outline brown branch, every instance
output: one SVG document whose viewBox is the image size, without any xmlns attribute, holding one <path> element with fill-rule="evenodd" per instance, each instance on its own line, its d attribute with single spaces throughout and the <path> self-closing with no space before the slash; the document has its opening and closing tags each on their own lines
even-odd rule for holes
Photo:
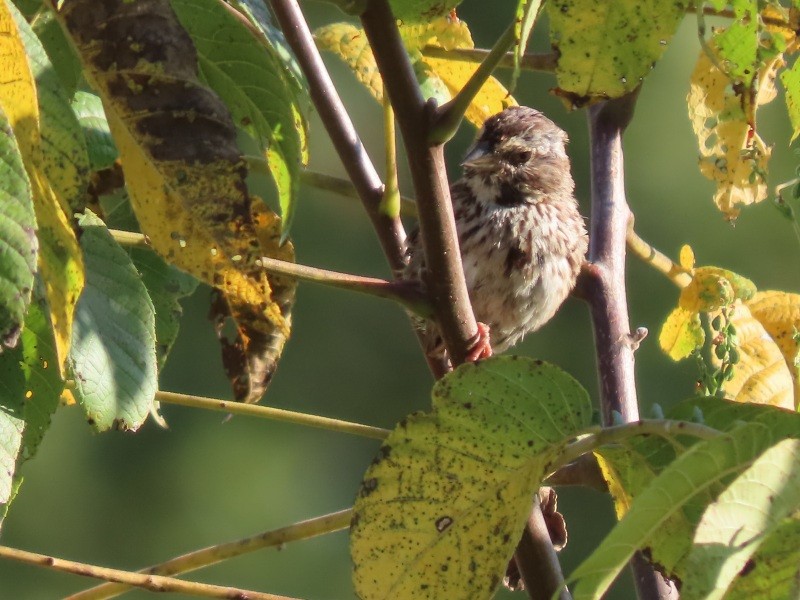
<svg viewBox="0 0 800 600">
<path fill-rule="evenodd" d="M 532 510 L 514 555 L 525 589 L 532 600 L 551 600 L 556 592 L 558 600 L 571 600 L 571 596 L 566 588 L 560 564 L 553 548 L 549 532 L 542 511 L 538 492 L 534 497 Z"/>
<path fill-rule="evenodd" d="M 624 422 L 638 421 L 639 415 L 634 374 L 634 346 L 629 324 L 625 278 L 626 237 L 631 215 L 625 196 L 623 164 L 622 135 L 632 117 L 639 89 L 629 95 L 589 107 L 588 113 L 591 142 L 591 199 L 589 266 L 583 271 L 581 284 L 583 293 L 590 306 L 594 330 L 598 373 L 599 377 L 602 420 L 606 427 L 614 424 L 620 414 Z M 637 558 L 631 562 L 639 598 L 648 600 L 674 598 L 671 592 L 675 590 L 637 552 Z"/>
<path fill-rule="evenodd" d="M 427 266 L 425 281 L 446 347 L 453 363 L 458 364 L 464 361 L 477 330 L 468 295 L 462 269 L 444 160 L 442 145 L 429 146 L 428 139 L 435 111 L 434 107 L 425 103 L 387 0 L 371 0 L 360 17 L 394 110 L 405 145 L 416 196 L 420 228 Z"/>
<path fill-rule="evenodd" d="M 308 82 L 310 96 L 350 179 L 353 183 L 376 232 L 392 271 L 397 275 L 404 267 L 405 233 L 399 217 L 390 218 L 379 210 L 384 187 L 353 125 L 324 65 L 301 10 L 296 0 L 271 0 L 271 5 L 280 24 L 287 41 L 294 52 Z"/>
</svg>

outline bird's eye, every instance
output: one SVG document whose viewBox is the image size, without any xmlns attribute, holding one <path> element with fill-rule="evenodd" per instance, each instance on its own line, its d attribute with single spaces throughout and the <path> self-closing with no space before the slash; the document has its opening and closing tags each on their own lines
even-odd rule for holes
<svg viewBox="0 0 800 600">
<path fill-rule="evenodd" d="M 517 166 L 521 165 L 525 163 L 531 158 L 532 152 L 526 149 L 514 149 L 506 155 L 507 157 L 507 161 L 513 165 Z"/>
</svg>

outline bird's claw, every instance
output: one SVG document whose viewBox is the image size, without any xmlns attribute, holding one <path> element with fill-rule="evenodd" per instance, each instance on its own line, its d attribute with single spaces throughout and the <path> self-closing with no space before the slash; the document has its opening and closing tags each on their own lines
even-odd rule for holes
<svg viewBox="0 0 800 600">
<path fill-rule="evenodd" d="M 479 360 L 491 357 L 493 353 L 490 342 L 490 328 L 485 324 L 478 322 L 477 325 L 478 331 L 470 341 L 470 346 L 466 357 L 466 361 L 471 362 L 475 362 Z"/>
</svg>

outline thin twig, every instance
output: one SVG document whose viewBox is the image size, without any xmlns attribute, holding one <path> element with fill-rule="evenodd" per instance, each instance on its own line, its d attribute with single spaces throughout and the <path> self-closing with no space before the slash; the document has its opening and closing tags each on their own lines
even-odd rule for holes
<svg viewBox="0 0 800 600">
<path fill-rule="evenodd" d="M 387 217 L 379 209 L 384 187 L 353 125 L 325 67 L 297 0 L 271 0 L 271 5 L 289 45 L 294 52 L 308 82 L 309 93 L 319 116 L 355 188 L 372 223 L 390 267 L 395 275 L 401 272 L 405 263 L 405 233 L 400 219 Z"/>
<path fill-rule="evenodd" d="M 483 86 L 514 42 L 515 36 L 513 23 L 497 41 L 492 49 L 464 86 L 454 98 L 439 108 L 430 132 L 429 140 L 431 144 L 443 144 L 454 136 L 468 108 Z"/>
<path fill-rule="evenodd" d="M 692 276 L 688 273 L 679 265 L 675 263 L 667 256 L 649 244 L 636 234 L 631 224 L 628 229 L 626 240 L 628 248 L 633 254 L 663 274 L 679 288 L 683 288 L 689 285 L 692 280 Z"/>
<path fill-rule="evenodd" d="M 141 574 L 171 576 L 191 572 L 244 554 L 271 547 L 280 547 L 289 542 L 298 541 L 345 529 L 349 526 L 352 515 L 352 508 L 310 519 L 278 529 L 272 530 L 250 537 L 201 549 L 140 570 Z M 115 597 L 128 590 L 130 586 L 118 583 L 106 583 L 69 596 L 63 600 L 104 600 Z"/>
<path fill-rule="evenodd" d="M 625 257 L 627 232 L 631 216 L 625 195 L 623 165 L 622 135 L 632 117 L 639 88 L 626 96 L 591 106 L 588 111 L 591 145 L 591 204 L 589 266 L 582 271 L 581 282 L 582 292 L 589 304 L 593 323 L 600 390 L 601 419 L 605 426 L 613 425 L 618 414 L 624 422 L 638 421 L 639 417 L 634 371 L 634 348 L 629 322 L 625 278 Z M 675 588 L 643 560 L 631 562 L 640 600 L 663 600 L 676 597 Z M 646 595 L 653 590 L 658 590 L 657 596 Z"/>
<path fill-rule="evenodd" d="M 425 282 L 449 356 L 456 366 L 464 361 L 478 331 L 470 303 L 462 268 L 456 233 L 442 146 L 428 144 L 434 109 L 425 103 L 387 0 L 371 0 L 360 17 L 393 107 L 405 146 L 417 200 L 419 224 L 426 260 Z"/>
<path fill-rule="evenodd" d="M 325 417 L 275 408 L 186 394 L 163 391 L 157 391 L 155 399 L 161 402 L 234 414 L 252 416 L 343 433 L 351 434 L 374 439 L 383 440 L 388 436 L 389 431 L 381 428 Z"/>
<path fill-rule="evenodd" d="M 267 257 L 261 257 L 257 262 L 267 272 L 306 281 L 395 301 L 413 313 L 423 317 L 432 316 L 432 310 L 418 282 L 401 280 L 393 281 L 342 273 L 308 266 Z M 119 230 L 109 230 L 113 238 L 120 244 L 126 246 L 148 246 L 146 238 L 143 234 Z"/>
<path fill-rule="evenodd" d="M 470 49 L 458 48 L 447 50 L 439 46 L 427 45 L 422 48 L 423 56 L 473 63 L 483 63 L 492 51 L 485 49 Z M 558 54 L 552 53 L 527 53 L 523 55 L 519 67 L 524 70 L 554 73 L 557 64 Z M 505 68 L 514 68 L 514 52 L 506 52 L 501 56 L 497 66 Z"/>
<path fill-rule="evenodd" d="M 304 184 L 331 192 L 350 199 L 358 200 L 359 198 L 356 190 L 352 183 L 348 180 L 325 174 L 309 170 L 301 171 L 300 179 Z M 402 195 L 400 197 L 400 215 L 406 217 L 417 218 L 416 202 L 412 199 Z"/>
<path fill-rule="evenodd" d="M 228 599 L 237 598 L 251 600 L 299 600 L 293 598 L 237 588 L 220 586 L 154 575 L 147 575 L 72 561 L 4 546 L 0 546 L 0 557 L 55 570 L 143 588 L 155 592 L 171 592 L 203 597 Z"/>
<path fill-rule="evenodd" d="M 352 183 L 348 180 L 317 172 L 308 170 L 301 171 L 300 179 L 304 184 L 334 193 L 347 198 L 358 200 L 359 198 L 356 190 Z M 400 195 L 400 212 L 401 216 L 416 218 L 417 216 L 416 202 L 413 199 Z"/>
</svg>

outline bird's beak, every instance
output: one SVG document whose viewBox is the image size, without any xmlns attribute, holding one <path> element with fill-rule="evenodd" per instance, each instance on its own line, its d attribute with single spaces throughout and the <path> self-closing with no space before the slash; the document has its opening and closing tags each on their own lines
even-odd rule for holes
<svg viewBox="0 0 800 600">
<path fill-rule="evenodd" d="M 460 166 L 478 167 L 491 161 L 491 149 L 487 141 L 479 140 L 469 149 Z"/>
</svg>

